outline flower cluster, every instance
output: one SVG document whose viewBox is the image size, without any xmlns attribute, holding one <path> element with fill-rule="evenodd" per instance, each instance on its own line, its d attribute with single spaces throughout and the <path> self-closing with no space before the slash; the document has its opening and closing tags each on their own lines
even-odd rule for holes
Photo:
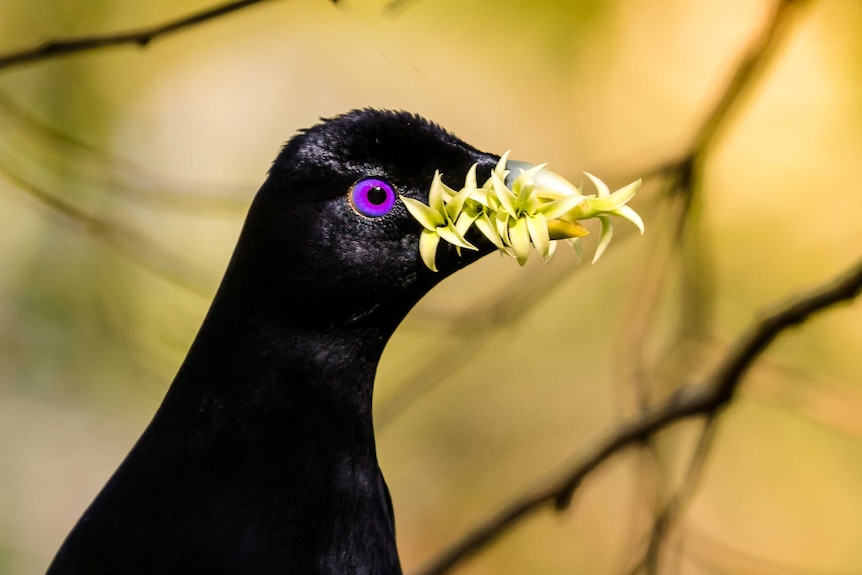
<svg viewBox="0 0 862 575">
<path fill-rule="evenodd" d="M 435 173 L 429 194 L 429 205 L 401 195 L 406 208 L 423 227 L 419 244 L 420 254 L 427 267 L 436 272 L 436 250 L 441 239 L 463 249 L 478 249 L 464 237 L 473 225 L 502 252 L 515 258 L 521 266 L 528 260 L 531 244 L 547 261 L 553 256 L 558 240 L 565 239 L 580 253 L 579 238 L 590 233 L 578 221 L 596 217 L 601 221 L 600 237 L 593 262 L 601 256 L 612 238 L 613 226 L 611 216 L 619 216 L 632 222 L 643 233 L 644 229 L 642 219 L 633 209 L 626 205 L 640 188 L 641 180 L 636 181 L 612 193 L 606 184 L 591 174 L 584 172 L 598 190 L 596 195 L 584 195 L 581 188 L 576 187 L 560 176 L 545 169 L 545 164 L 534 166 L 509 160 L 507 151 L 501 158 L 488 179 L 481 187 L 477 185 L 475 164 L 468 171 L 462 190 L 454 190 L 443 183 L 439 171 Z M 521 170 L 512 179 L 508 167 Z"/>
</svg>

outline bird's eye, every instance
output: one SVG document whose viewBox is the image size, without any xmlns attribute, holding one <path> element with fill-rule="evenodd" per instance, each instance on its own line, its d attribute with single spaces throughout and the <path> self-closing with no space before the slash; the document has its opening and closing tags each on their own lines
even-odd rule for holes
<svg viewBox="0 0 862 575">
<path fill-rule="evenodd" d="M 395 205 L 396 195 L 392 186 L 384 180 L 374 178 L 362 179 L 352 186 L 348 195 L 350 203 L 354 210 L 361 215 L 373 218 L 384 216 L 390 212 Z"/>
</svg>

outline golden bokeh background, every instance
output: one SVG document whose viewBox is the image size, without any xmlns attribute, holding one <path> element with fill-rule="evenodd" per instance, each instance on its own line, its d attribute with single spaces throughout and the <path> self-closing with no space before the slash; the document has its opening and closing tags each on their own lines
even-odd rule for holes
<svg viewBox="0 0 862 575">
<path fill-rule="evenodd" d="M 799 0 L 775 51 L 719 131 L 698 173 L 698 197 L 685 245 L 678 245 L 661 167 L 684 156 L 744 54 L 773 16 L 776 2 L 764 0 L 547 1 L 408 0 L 393 8 L 385 0 L 282 0 L 266 2 L 140 47 L 120 47 L 0 69 L 0 574 L 42 574 L 66 534 L 151 418 L 194 336 L 236 240 L 246 209 L 282 142 L 317 119 L 364 106 L 406 109 L 433 119 L 481 149 L 549 165 L 577 182 L 585 169 L 616 185 L 644 174 L 645 186 L 633 205 L 643 214 L 648 231 L 641 239 L 624 226 L 599 264 L 577 263 L 569 252 L 544 265 L 534 256 L 524 268 L 493 255 L 443 283 L 419 305 L 392 339 L 379 372 L 375 399 L 379 458 L 394 500 L 403 567 L 410 574 L 523 490 L 560 470 L 637 410 L 632 372 L 644 363 L 651 398 L 659 400 L 683 383 L 699 382 L 746 326 L 788 296 L 823 282 L 855 262 L 862 252 L 862 4 L 857 0 Z M 827 311 L 781 337 L 746 377 L 732 405 L 719 417 L 698 483 L 663 547 L 661 572 L 698 575 L 715 573 L 852 574 L 862 570 L 862 303 Z M 646 450 L 628 450 L 589 475 L 566 512 L 540 511 L 459 567 L 457 573 L 628 573 L 639 559 L 656 509 L 677 491 L 701 427 L 692 420 L 665 430 Z M 0 4 L 0 54 L 51 39 L 135 29 L 206 8 L 209 2 L 10 1 Z"/>
</svg>

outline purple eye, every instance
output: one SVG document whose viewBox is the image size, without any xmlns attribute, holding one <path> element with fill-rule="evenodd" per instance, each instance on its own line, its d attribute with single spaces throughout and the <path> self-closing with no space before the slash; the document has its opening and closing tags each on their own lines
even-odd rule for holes
<svg viewBox="0 0 862 575">
<path fill-rule="evenodd" d="M 375 178 L 362 179 L 351 187 L 348 196 L 351 205 L 356 212 L 364 216 L 374 218 L 383 216 L 390 212 L 395 204 L 396 196 L 394 189 L 390 184 L 383 180 Z"/>
</svg>

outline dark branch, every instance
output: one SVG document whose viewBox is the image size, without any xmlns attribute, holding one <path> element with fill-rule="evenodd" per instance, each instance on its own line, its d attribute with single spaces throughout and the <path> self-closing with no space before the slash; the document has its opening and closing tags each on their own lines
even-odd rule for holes
<svg viewBox="0 0 862 575">
<path fill-rule="evenodd" d="M 714 417 L 708 417 L 701 431 L 696 448 L 692 456 L 682 485 L 660 512 L 655 516 L 646 549 L 642 558 L 631 571 L 632 575 L 644 572 L 650 575 L 660 572 L 660 561 L 663 544 L 680 516 L 696 491 L 715 435 L 715 421 Z"/>
<path fill-rule="evenodd" d="M 268 0 L 239 0 L 230 2 L 157 25 L 136 30 L 104 35 L 97 35 L 47 41 L 39 45 L 0 55 L 0 70 L 52 58 L 105 48 L 126 45 L 135 45 L 139 47 L 145 47 L 153 41 L 169 34 L 200 24 Z"/>
<path fill-rule="evenodd" d="M 691 205 L 698 195 L 702 164 L 709 146 L 714 143 L 720 130 L 729 123 L 730 112 L 738 108 L 745 94 L 749 93 L 766 68 L 777 48 L 796 8 L 811 0 L 779 0 L 771 17 L 740 59 L 721 95 L 695 133 L 694 143 L 683 157 L 648 168 L 642 175 L 644 179 L 666 178 L 667 182 L 663 196 L 683 199 L 682 211 L 674 216 L 678 244 L 686 244 L 690 250 L 696 250 L 695 238 L 684 238 L 684 232 L 691 223 Z M 549 293 L 551 287 L 569 276 L 569 269 L 537 285 L 525 285 L 523 289 L 514 288 L 510 293 L 525 297 L 511 297 L 501 304 L 496 302 L 477 313 L 474 309 L 448 323 L 471 336 L 469 342 L 453 340 L 453 344 L 442 351 L 440 356 L 448 359 L 443 363 L 437 355 L 429 361 L 422 374 L 400 386 L 401 392 L 380 408 L 378 425 L 386 426 L 401 413 L 463 365 L 484 342 L 483 333 L 492 333 L 491 327 L 523 315 L 540 299 L 532 295 Z M 703 273 L 684 274 L 683 280 L 690 284 L 685 292 L 690 294 L 691 313 L 685 314 L 689 322 L 695 323 L 706 315 L 704 308 L 708 308 L 710 299 L 705 291 L 706 280 Z M 392 13 L 402 9 L 412 0 L 391 0 L 386 9 Z M 647 327 L 649 318 L 645 316 L 642 327 Z M 636 344 L 638 338 L 630 338 L 630 343 Z M 664 280 L 657 278 L 658 286 Z M 458 360 L 449 361 L 453 355 Z"/>
<path fill-rule="evenodd" d="M 404 11 L 411 3 L 415 2 L 415 0 L 391 0 L 385 5 L 384 10 L 391 15 L 397 15 Z"/>
<path fill-rule="evenodd" d="M 697 133 L 692 148 L 692 158 L 702 156 L 710 145 L 716 140 L 721 129 L 727 126 L 730 114 L 736 110 L 746 95 L 750 93 L 755 85 L 755 80 L 759 78 L 779 46 L 796 10 L 801 8 L 811 0 L 779 0 L 767 25 L 759 36 L 755 38 L 736 66 L 725 88 L 720 91 L 721 96 Z"/>
<path fill-rule="evenodd" d="M 788 329 L 802 323 L 815 314 L 838 303 L 852 300 L 862 292 L 862 259 L 845 273 L 800 297 L 793 298 L 778 307 L 776 311 L 765 316 L 740 337 L 713 374 L 704 383 L 679 389 L 671 398 L 625 424 L 594 445 L 592 449 L 576 459 L 576 463 L 563 475 L 531 490 L 516 499 L 504 509 L 490 518 L 420 571 L 421 575 L 439 575 L 476 553 L 502 535 L 516 523 L 550 504 L 559 509 L 567 507 L 575 491 L 584 478 L 613 455 L 633 445 L 640 444 L 671 425 L 685 419 L 697 416 L 714 417 L 731 401 L 744 375 L 754 362 L 779 335 Z"/>
</svg>

